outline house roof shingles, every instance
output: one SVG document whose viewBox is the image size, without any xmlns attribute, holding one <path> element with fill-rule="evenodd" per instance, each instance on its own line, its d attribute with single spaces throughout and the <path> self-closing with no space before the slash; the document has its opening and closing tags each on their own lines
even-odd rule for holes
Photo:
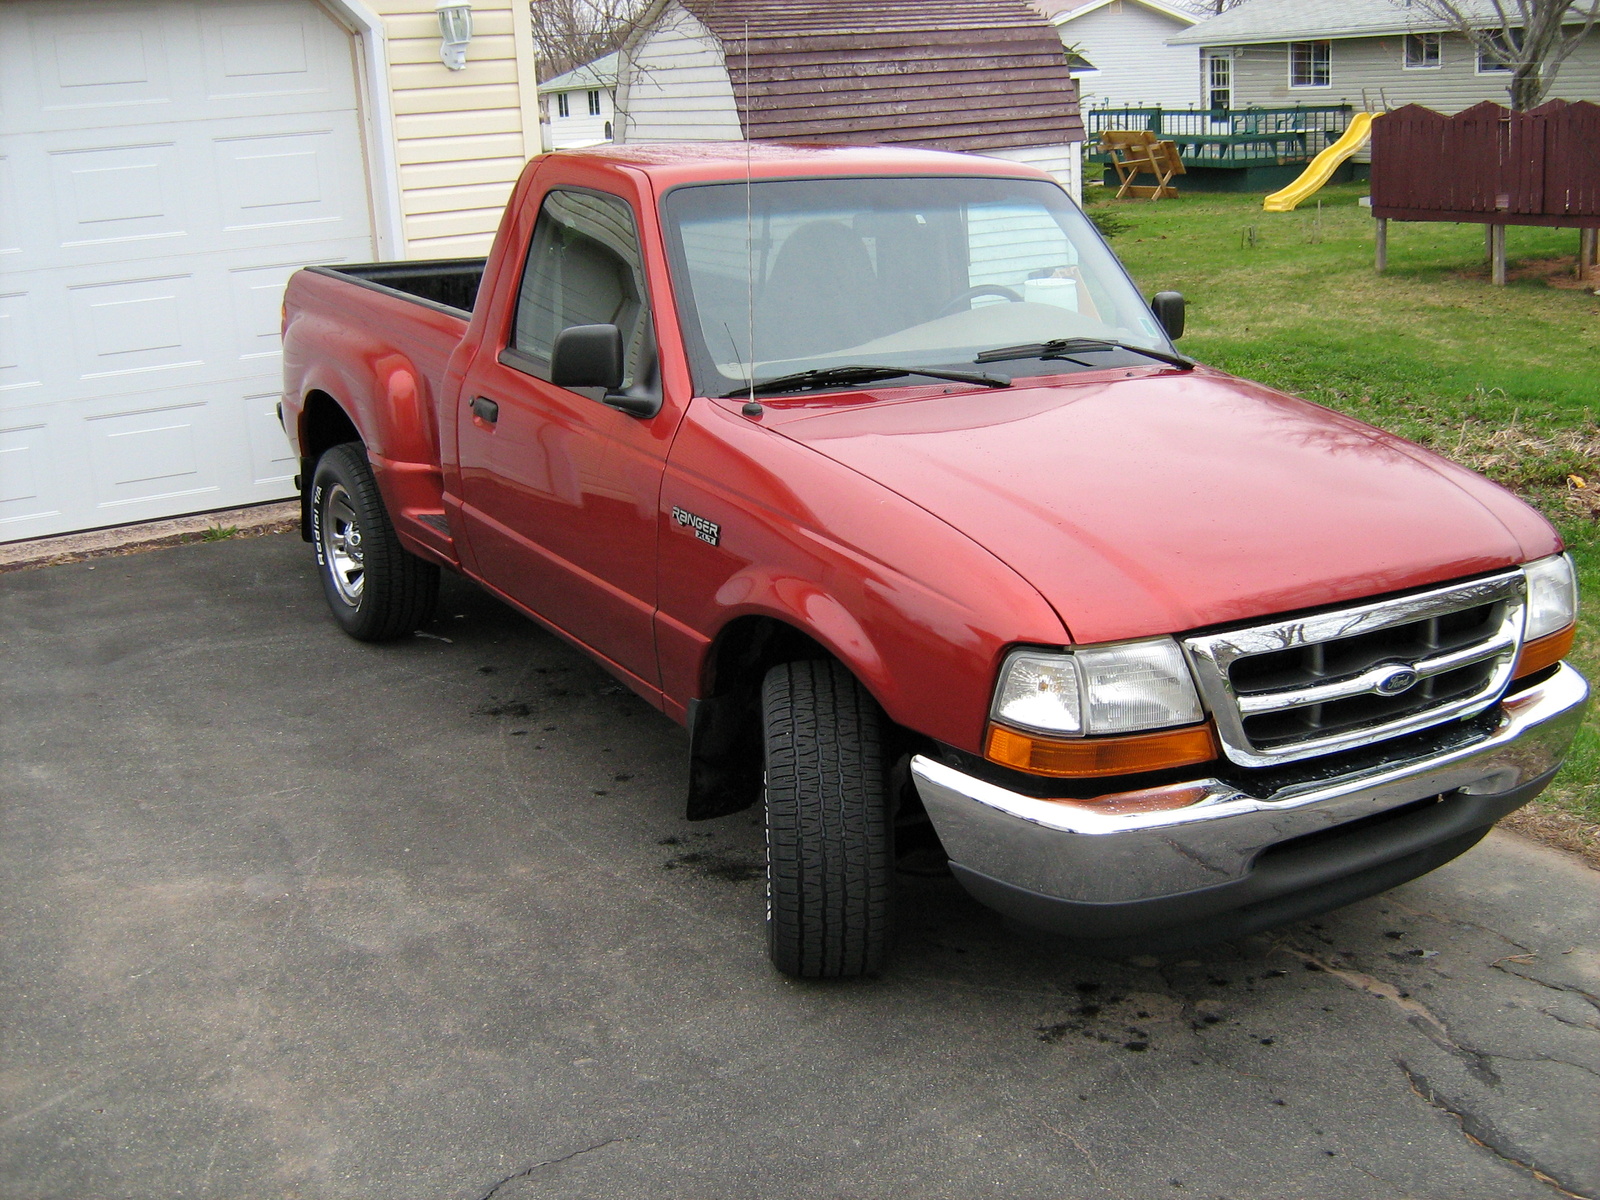
<svg viewBox="0 0 1600 1200">
<path fill-rule="evenodd" d="M 1025 0 L 949 0 L 936 8 L 921 0 L 679 0 L 721 42 L 742 126 L 750 139 L 859 143 L 909 143 L 949 150 L 982 150 L 1071 143 L 1084 138 L 1076 96 L 1059 36 Z"/>
<path fill-rule="evenodd" d="M 1308 3 L 1304 0 L 1250 0 L 1238 7 L 1204 21 L 1168 39 L 1168 45 L 1236 45 L 1434 32 L 1453 27 L 1419 7 L 1406 7 L 1394 0 L 1340 0 L 1336 3 Z M 1491 0 L 1462 0 L 1459 6 L 1464 13 L 1481 19 L 1485 26 L 1499 24 Z M 1515 5 L 1507 5 L 1508 10 L 1515 12 Z"/>
</svg>

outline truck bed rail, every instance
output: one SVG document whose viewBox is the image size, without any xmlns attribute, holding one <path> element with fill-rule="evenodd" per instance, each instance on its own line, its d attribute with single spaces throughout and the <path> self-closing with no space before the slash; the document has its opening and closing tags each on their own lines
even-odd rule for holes
<svg viewBox="0 0 1600 1200">
<path fill-rule="evenodd" d="M 471 314 L 486 264 L 485 258 L 452 259 L 316 266 L 306 268 L 311 272 L 342 279 L 376 290 L 390 293 L 466 318 Z"/>
</svg>

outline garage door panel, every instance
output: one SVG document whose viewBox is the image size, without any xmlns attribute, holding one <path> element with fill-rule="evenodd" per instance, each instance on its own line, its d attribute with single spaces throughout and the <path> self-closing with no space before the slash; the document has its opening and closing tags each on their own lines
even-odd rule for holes
<svg viewBox="0 0 1600 1200">
<path fill-rule="evenodd" d="M 0 406 L 4 406 L 7 392 L 14 394 L 27 389 L 36 389 L 42 386 L 41 344 L 36 332 L 33 297 L 27 290 L 0 294 Z"/>
<path fill-rule="evenodd" d="M 48 451 L 48 433 L 44 421 L 0 427 L 0 530 L 9 522 L 50 517 L 58 514 L 59 509 L 45 493 L 44 481 L 60 477 L 52 468 Z"/>
<path fill-rule="evenodd" d="M 352 74 L 342 60 L 348 58 L 348 42 L 323 21 L 307 21 L 304 11 L 268 4 L 244 4 L 202 9 L 206 98 L 212 102 L 266 96 L 282 98 L 305 97 L 300 103 L 322 108 L 355 106 Z"/>
<path fill-rule="evenodd" d="M 78 379 L 107 380 L 120 375 L 201 367 L 206 361 L 200 326 L 197 288 L 193 276 L 174 275 L 81 285 L 70 290 L 70 303 L 77 349 Z"/>
<path fill-rule="evenodd" d="M 275 414 L 280 394 L 257 379 L 165 388 L 117 398 L 38 406 L 0 418 L 0 542 L 40 536 L 68 527 L 83 529 L 274 500 L 293 494 L 292 477 L 298 468 Z"/>
<path fill-rule="evenodd" d="M 294 455 L 277 416 L 277 408 L 282 395 L 279 391 L 255 393 L 241 398 L 250 437 L 252 479 L 258 485 L 280 487 L 286 483 L 292 484 L 292 478 L 298 468 Z"/>
<path fill-rule="evenodd" d="M 58 119 L 99 122 L 106 116 L 97 109 L 170 105 L 175 98 L 168 51 L 181 48 L 182 38 L 174 38 L 166 19 L 153 27 L 149 10 L 130 5 L 97 5 L 92 20 L 84 20 L 81 13 L 35 9 L 30 27 L 39 109 L 58 115 Z M 150 120 L 148 112 L 140 112 L 134 120 Z"/>
<path fill-rule="evenodd" d="M 88 420 L 97 505 L 102 508 L 180 495 L 186 496 L 217 489 L 212 456 L 201 454 L 208 417 L 203 401 L 157 409 L 99 416 Z"/>
<path fill-rule="evenodd" d="M 0 162 L 0 197 L 9 174 L 16 200 L 0 218 L 0 259 L 8 271 L 101 263 L 109 267 L 138 260 L 227 253 L 309 240 L 346 239 L 367 247 L 360 254 L 370 257 L 370 219 L 359 127 L 354 113 L 241 118 L 201 123 L 174 138 L 172 125 L 118 129 L 119 142 L 107 145 L 106 131 L 46 134 Z"/>
<path fill-rule="evenodd" d="M 48 400 L 78 401 L 120 390 L 143 391 L 152 386 L 239 383 L 248 380 L 276 388 L 281 382 L 281 301 L 288 277 L 303 266 L 368 260 L 371 245 L 343 238 L 239 251 L 226 255 L 141 262 L 32 272 L 7 278 L 0 304 L 0 414 Z M 161 384 L 145 381 L 144 375 L 161 375 Z"/>
<path fill-rule="evenodd" d="M 108 145 L 55 151 L 49 154 L 59 247 L 92 247 L 95 258 L 103 256 L 109 243 L 181 238 L 186 236 L 178 146 L 170 142 L 143 145 Z M 142 254 L 171 253 L 175 247 L 138 246 Z"/>
<path fill-rule="evenodd" d="M 276 135 L 216 139 L 214 147 L 223 233 L 241 234 L 252 230 L 302 225 L 352 225 L 364 222 L 365 194 L 349 186 L 349 173 L 339 165 L 353 149 L 359 151 L 353 128 L 299 130 Z"/>
<path fill-rule="evenodd" d="M 189 120 L 260 114 L 266 96 L 277 113 L 354 109 L 357 102 L 349 36 L 308 0 L 297 3 L 182 2 L 115 4 L 52 0 L 42 3 L 6 4 L 13 15 L 0 48 L 0 132 L 101 127 L 175 119 Z"/>
<path fill-rule="evenodd" d="M 233 312 L 235 360 L 253 370 L 278 370 L 281 365 L 282 350 L 281 339 L 282 300 L 289 277 L 303 266 L 332 264 L 342 260 L 336 256 L 322 256 L 295 261 L 237 267 L 228 272 Z"/>
<path fill-rule="evenodd" d="M 14 156 L 10 154 L 0 154 L 0 272 L 13 270 L 22 251 L 23 243 L 21 195 L 18 191 Z"/>
</svg>

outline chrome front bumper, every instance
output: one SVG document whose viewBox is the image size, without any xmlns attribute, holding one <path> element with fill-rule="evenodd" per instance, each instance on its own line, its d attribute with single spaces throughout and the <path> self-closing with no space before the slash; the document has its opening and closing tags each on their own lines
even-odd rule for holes
<svg viewBox="0 0 1600 1200">
<path fill-rule="evenodd" d="M 1483 826 L 1537 794 L 1560 764 L 1579 727 L 1590 689 L 1581 675 L 1563 662 L 1552 677 L 1503 701 L 1499 726 L 1478 741 L 1418 758 L 1284 788 L 1262 799 L 1214 778 L 1181 785 L 1195 789 L 1195 803 L 1163 811 L 1105 811 L 1138 806 L 1140 793 L 1120 793 L 1088 804 L 1036 799 L 1007 790 L 919 755 L 911 763 L 916 786 L 961 881 L 981 899 L 993 905 L 998 890 L 1091 913 L 1111 905 L 1162 911 L 1165 901 L 1200 894 L 1216 901 L 1182 907 L 1183 913 L 1197 914 L 1261 900 L 1261 886 L 1249 886 L 1258 857 L 1275 845 L 1442 795 L 1466 814 L 1440 824 L 1440 839 L 1461 836 L 1463 821 Z M 1370 847 L 1347 860 L 1368 871 L 1382 862 L 1383 849 Z M 1395 844 L 1394 858 L 1425 848 L 1426 832 Z M 1111 921 L 1104 929 L 1132 929 L 1140 924 Z M 1435 860 L 1412 874 L 1433 869 Z"/>
</svg>

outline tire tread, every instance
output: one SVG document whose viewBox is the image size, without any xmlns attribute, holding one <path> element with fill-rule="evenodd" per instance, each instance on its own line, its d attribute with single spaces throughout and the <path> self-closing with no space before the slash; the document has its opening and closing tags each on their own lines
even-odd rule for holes
<svg viewBox="0 0 1600 1200">
<path fill-rule="evenodd" d="M 778 970 L 804 978 L 832 978 L 874 973 L 882 967 L 892 923 L 892 832 L 888 814 L 883 751 L 883 717 L 875 702 L 843 665 L 831 660 L 806 660 L 774 666 L 764 681 L 768 858 L 768 949 Z"/>
</svg>

